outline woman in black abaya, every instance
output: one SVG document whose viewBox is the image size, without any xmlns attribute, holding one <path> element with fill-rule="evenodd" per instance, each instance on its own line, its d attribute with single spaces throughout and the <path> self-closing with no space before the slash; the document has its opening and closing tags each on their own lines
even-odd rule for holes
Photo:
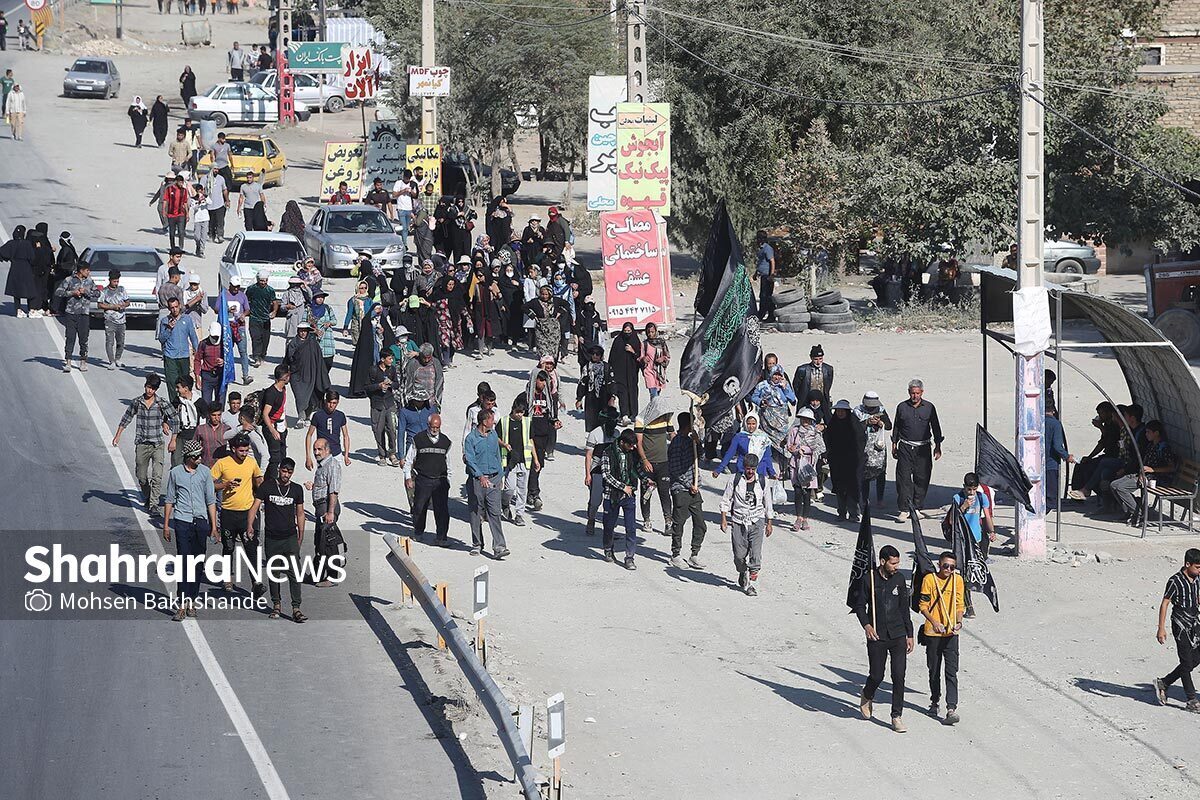
<svg viewBox="0 0 1200 800">
<path fill-rule="evenodd" d="M 14 299 L 14 314 L 19 317 L 24 317 L 27 313 L 20 308 L 23 299 L 30 315 L 35 309 L 34 303 L 38 295 L 32 264 L 34 254 L 32 245 L 26 238 L 26 227 L 18 224 L 12 231 L 13 239 L 0 246 L 0 261 L 7 261 L 11 263 L 4 292 Z"/>
<path fill-rule="evenodd" d="M 619 333 L 614 338 L 609 354 L 608 361 L 613 370 L 615 383 L 614 394 L 619 398 L 622 414 L 632 419 L 638 414 L 639 387 L 641 378 L 641 368 L 638 360 L 641 353 L 641 343 L 631 322 L 626 322 Z"/>
<path fill-rule="evenodd" d="M 149 114 L 152 130 L 157 146 L 161 147 L 166 139 L 168 131 L 168 123 L 169 107 L 165 102 L 163 96 L 159 95 L 156 99 L 150 110 Z"/>
</svg>

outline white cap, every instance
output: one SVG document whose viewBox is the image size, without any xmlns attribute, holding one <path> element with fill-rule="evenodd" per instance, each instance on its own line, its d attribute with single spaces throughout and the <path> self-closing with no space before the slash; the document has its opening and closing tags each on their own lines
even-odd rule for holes
<svg viewBox="0 0 1200 800">
<path fill-rule="evenodd" d="M 192 273 L 188 277 L 188 282 L 198 284 L 201 282 L 198 274 Z"/>
<path fill-rule="evenodd" d="M 235 274 L 230 277 L 230 282 L 229 280 L 231 286 L 242 286 L 242 279 L 239 274 Z"/>
<path fill-rule="evenodd" d="M 265 269 L 259 269 L 256 276 L 258 280 L 268 280 L 270 276 L 269 270 Z"/>
<path fill-rule="evenodd" d="M 210 323 L 208 331 L 208 335 L 211 337 L 216 336 L 220 336 L 222 331 L 221 323 L 218 321 L 214 321 Z"/>
</svg>

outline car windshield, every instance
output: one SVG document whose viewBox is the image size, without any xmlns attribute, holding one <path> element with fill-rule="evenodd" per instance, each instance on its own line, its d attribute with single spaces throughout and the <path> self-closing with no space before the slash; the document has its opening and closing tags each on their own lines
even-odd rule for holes
<svg viewBox="0 0 1200 800">
<path fill-rule="evenodd" d="M 248 263 L 291 264 L 304 258 L 305 253 L 297 240 L 258 240 L 248 239 L 243 241 L 242 245 L 237 257 L 239 262 Z"/>
<path fill-rule="evenodd" d="M 231 156 L 254 156 L 259 157 L 263 156 L 264 150 L 263 142 L 258 140 L 250 140 L 226 139 L 230 147 Z"/>
<path fill-rule="evenodd" d="M 266 84 L 268 78 L 272 73 L 265 71 L 261 71 L 256 73 L 251 77 L 249 82 L 260 85 Z"/>
<path fill-rule="evenodd" d="M 124 273 L 156 273 L 162 262 L 157 253 L 141 251 L 112 251 L 99 250 L 90 252 L 88 262 L 94 274 L 106 278 L 108 271 L 115 268 Z"/>
<path fill-rule="evenodd" d="M 327 213 L 326 232 L 333 233 L 393 233 L 394 230 L 383 213 L 377 210 L 354 210 L 352 211 L 331 211 Z"/>
<path fill-rule="evenodd" d="M 106 63 L 101 61 L 81 60 L 77 60 L 70 69 L 74 72 L 93 73 L 107 73 L 107 68 Z"/>
</svg>

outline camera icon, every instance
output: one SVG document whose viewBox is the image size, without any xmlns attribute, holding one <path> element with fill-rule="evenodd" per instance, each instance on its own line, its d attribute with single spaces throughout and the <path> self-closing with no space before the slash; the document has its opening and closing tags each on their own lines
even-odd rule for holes
<svg viewBox="0 0 1200 800">
<path fill-rule="evenodd" d="M 40 613 L 48 610 L 53 607 L 53 600 L 52 595 L 39 588 L 25 592 L 24 600 L 25 610 Z"/>
</svg>

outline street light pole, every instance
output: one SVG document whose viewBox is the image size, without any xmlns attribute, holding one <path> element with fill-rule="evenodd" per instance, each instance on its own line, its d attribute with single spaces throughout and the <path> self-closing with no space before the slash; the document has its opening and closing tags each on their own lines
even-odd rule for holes
<svg viewBox="0 0 1200 800">
<path fill-rule="evenodd" d="M 1043 96 L 1044 48 L 1042 0 L 1021 0 L 1021 50 L 1018 233 L 1018 289 L 1044 286 L 1043 267 L 1045 226 L 1044 219 L 1044 110 L 1038 102 Z M 1046 557 L 1045 500 L 1046 496 L 1044 442 L 1045 423 L 1044 374 L 1044 353 L 1028 356 L 1016 354 L 1016 443 L 1018 460 L 1034 484 L 1031 499 L 1034 511 L 1026 511 L 1020 502 L 1016 503 L 1017 554 L 1020 558 L 1040 560 Z"/>
<path fill-rule="evenodd" d="M 422 0 L 422 67 L 432 67 L 436 65 L 435 46 L 434 0 Z M 421 144 L 436 144 L 436 97 L 422 97 L 422 123 Z"/>
</svg>

